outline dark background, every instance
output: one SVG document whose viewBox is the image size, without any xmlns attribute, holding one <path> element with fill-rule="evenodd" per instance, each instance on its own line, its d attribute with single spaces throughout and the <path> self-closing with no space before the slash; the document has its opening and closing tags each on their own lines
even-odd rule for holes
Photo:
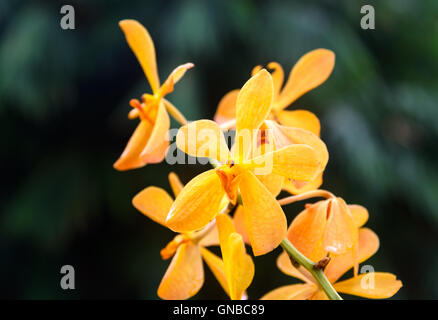
<svg viewBox="0 0 438 320">
<path fill-rule="evenodd" d="M 123 298 L 156 299 L 156 290 L 168 264 L 158 253 L 174 235 L 146 218 L 132 207 L 131 198 L 146 186 L 155 185 L 169 189 L 167 175 L 171 170 L 177 172 L 185 183 L 206 168 L 201 166 L 159 164 L 128 172 L 118 172 L 111 168 L 138 122 L 127 120 L 128 100 L 151 90 L 118 25 L 119 19 L 135 18 L 147 27 L 155 42 L 160 76 L 162 81 L 175 66 L 189 61 L 195 64 L 168 98 L 191 120 L 212 117 L 219 100 L 229 90 L 242 87 L 254 65 L 277 61 L 282 64 L 287 74 L 299 57 L 310 50 L 321 47 L 333 50 L 336 54 L 335 70 L 327 82 L 294 103 L 292 108 L 304 108 L 314 112 L 321 118 L 323 138 L 331 155 L 323 186 L 351 203 L 363 204 L 371 211 L 368 225 L 381 237 L 381 249 L 369 262 L 378 271 L 393 272 L 405 284 L 395 298 L 425 299 L 438 298 L 438 239 L 437 94 L 438 54 L 438 2 L 409 0 L 357 1 L 139 1 L 68 1 L 76 10 L 76 30 L 61 30 L 60 25 L 62 1 L 0 1 L 0 106 L 2 189 L 0 196 L 0 297 L 32 299 Z M 275 259 L 280 252 L 278 248 L 273 254 L 256 258 L 256 277 L 248 291 L 250 298 L 258 298 L 270 289 L 296 281 L 276 270 Z M 59 285 L 61 265 L 72 264 L 76 271 L 76 291 L 62 291 Z M 206 285 L 195 298 L 227 298 L 206 267 Z M 360 9 L 363 4 L 374 4 L 376 15 L 376 30 L 362 30 Z M 285 207 L 289 221 L 302 209 L 301 204 Z"/>
</svg>

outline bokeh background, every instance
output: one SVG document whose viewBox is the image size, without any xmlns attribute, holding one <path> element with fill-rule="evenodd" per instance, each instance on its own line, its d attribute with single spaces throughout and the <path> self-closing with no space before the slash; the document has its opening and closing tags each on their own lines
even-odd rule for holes
<svg viewBox="0 0 438 320">
<path fill-rule="evenodd" d="M 369 225 L 381 238 L 381 249 L 369 262 L 376 270 L 395 273 L 405 284 L 395 298 L 425 299 L 438 298 L 438 159 L 437 155 L 438 121 L 438 2 L 431 0 L 335 1 L 129 1 L 67 1 L 75 7 L 76 30 L 61 30 L 60 25 L 62 1 L 24 1 L 0 0 L 0 106 L 2 189 L 0 196 L 0 297 L 34 299 L 120 298 L 125 299 L 157 299 L 156 290 L 168 264 L 158 253 L 173 236 L 171 232 L 145 218 L 131 206 L 131 198 L 146 186 L 155 185 L 169 189 L 167 174 L 175 170 L 186 183 L 205 166 L 156 164 L 128 172 L 118 172 L 111 168 L 138 122 L 127 120 L 128 100 L 151 90 L 118 25 L 118 21 L 125 18 L 136 18 L 148 28 L 155 42 L 160 76 L 163 80 L 176 65 L 191 61 L 196 65 L 177 86 L 169 98 L 189 119 L 212 118 L 219 99 L 229 90 L 241 87 L 255 65 L 278 60 L 288 72 L 301 55 L 315 48 L 328 48 L 336 52 L 336 67 L 329 80 L 294 103 L 294 108 L 310 109 L 321 118 L 322 138 L 328 145 L 330 157 L 323 186 L 352 203 L 362 204 L 370 210 Z M 269 289 L 296 281 L 279 272 L 274 265 L 278 251 L 256 259 L 256 277 L 248 291 L 250 298 L 258 298 Z M 194 299 L 227 298 L 206 267 L 206 285 Z M 63 291 L 59 286 L 61 265 L 72 264 L 76 272 L 76 291 Z M 362 30 L 360 9 L 363 4 L 375 5 L 376 30 Z M 289 222 L 303 208 L 301 204 L 286 207 Z"/>
</svg>

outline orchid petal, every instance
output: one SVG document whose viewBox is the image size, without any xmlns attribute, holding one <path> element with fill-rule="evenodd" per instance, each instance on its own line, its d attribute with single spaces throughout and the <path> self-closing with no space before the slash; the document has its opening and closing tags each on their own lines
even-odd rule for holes
<svg viewBox="0 0 438 320">
<path fill-rule="evenodd" d="M 268 253 L 277 247 L 285 237 L 287 228 L 287 222 L 283 210 L 274 197 L 264 185 L 256 178 L 252 172 L 248 171 L 242 174 L 240 186 L 245 218 L 245 223 L 254 255 L 260 255 Z"/>
<path fill-rule="evenodd" d="M 200 229 L 208 224 L 215 216 L 220 208 L 222 200 L 225 195 L 222 185 L 214 168 L 193 178 L 183 189 L 174 202 L 169 212 L 166 223 L 169 228 L 177 232 L 188 232 Z"/>
<path fill-rule="evenodd" d="M 154 221 L 164 226 L 165 226 L 166 218 L 169 211 L 173 203 L 172 197 L 163 189 L 151 186 L 146 188 L 139 193 L 133 198 L 132 202 L 135 208 Z"/>
<path fill-rule="evenodd" d="M 329 200 L 321 201 L 314 204 L 307 206 L 305 210 L 298 214 L 292 222 L 288 230 L 287 237 L 296 248 L 309 259 L 313 261 L 318 261 L 326 256 L 326 251 L 322 245 L 322 241 L 326 227 L 326 218 Z"/>
<path fill-rule="evenodd" d="M 306 145 L 298 144 L 290 145 L 254 158 L 251 160 L 251 164 L 254 166 L 256 175 L 273 173 L 291 179 L 303 181 L 309 181 L 316 177 L 316 176 L 320 170 L 321 164 L 313 148 Z"/>
<path fill-rule="evenodd" d="M 154 126 L 146 120 L 142 120 L 137 127 L 128 142 L 122 154 L 118 160 L 114 164 L 114 168 L 120 171 L 123 171 L 138 168 L 143 166 L 146 164 L 140 157 L 140 155 L 144 149 L 149 139 L 152 132 Z"/>
<path fill-rule="evenodd" d="M 367 273 L 339 282 L 334 285 L 335 290 L 342 293 L 373 299 L 380 299 L 389 298 L 396 294 L 402 286 L 402 282 L 396 279 L 396 276 L 390 273 L 376 272 L 374 273 Z"/>
<path fill-rule="evenodd" d="M 173 172 L 170 172 L 168 176 L 168 179 L 173 192 L 175 197 L 177 197 L 184 187 L 178 176 L 178 175 Z"/>
<path fill-rule="evenodd" d="M 162 100 L 169 114 L 178 122 L 182 124 L 188 123 L 187 122 L 187 121 L 183 114 L 169 101 L 168 100 L 163 98 Z M 134 109 L 132 110 L 136 110 L 138 109 Z"/>
<path fill-rule="evenodd" d="M 236 105 L 237 97 L 239 93 L 239 89 L 237 89 L 229 92 L 221 99 L 218 105 L 217 110 L 214 117 L 214 121 L 218 123 L 218 124 L 222 124 L 236 118 Z"/>
<path fill-rule="evenodd" d="M 123 20 L 118 23 L 124 33 L 127 41 L 131 49 L 137 58 L 149 82 L 153 92 L 156 93 L 159 88 L 159 78 L 157 70 L 156 58 L 154 44 L 151 37 L 145 27 L 135 20 Z"/>
<path fill-rule="evenodd" d="M 320 173 L 316 178 L 306 183 L 304 182 L 298 181 L 294 181 L 287 179 L 284 180 L 282 185 L 282 189 L 290 193 L 291 194 L 296 195 L 304 193 L 308 191 L 316 190 L 322 185 L 323 181 L 323 173 Z"/>
<path fill-rule="evenodd" d="M 235 158 L 238 162 L 242 162 L 247 156 L 253 143 L 255 133 L 269 114 L 272 106 L 273 96 L 273 85 L 272 78 L 268 71 L 264 69 L 248 80 L 239 92 L 236 102 L 236 119 Z"/>
<path fill-rule="evenodd" d="M 175 68 L 168 77 L 160 89 L 160 94 L 162 97 L 170 93 L 174 90 L 174 86 L 184 75 L 187 70 L 195 66 L 194 65 L 193 63 L 186 63 Z"/>
<path fill-rule="evenodd" d="M 317 288 L 314 284 L 295 284 L 293 285 L 288 285 L 280 287 L 269 292 L 262 297 L 261 300 L 306 300 L 316 292 Z"/>
<path fill-rule="evenodd" d="M 218 229 L 221 249 L 226 273 L 230 297 L 233 300 L 241 300 L 242 295 L 249 286 L 254 276 L 254 264 L 250 256 L 246 252 L 242 236 L 235 232 L 235 231 L 232 219 L 227 214 L 218 214 L 216 221 Z"/>
<path fill-rule="evenodd" d="M 167 270 L 162 280 L 158 289 L 158 296 L 163 299 L 170 300 L 177 300 L 188 299 L 197 293 L 203 285 L 204 279 L 204 272 L 202 263 L 202 259 L 199 246 L 189 242 L 180 245 Z"/>
<path fill-rule="evenodd" d="M 354 254 L 355 253 L 351 250 L 341 255 L 331 255 L 331 260 L 325 269 L 325 273 L 328 279 L 333 283 L 337 281 L 340 277 L 353 267 L 355 262 Z M 359 231 L 358 254 L 358 258 L 357 256 L 358 263 L 365 261 L 375 254 L 379 247 L 379 240 L 376 234 L 371 230 L 367 228 L 363 228 Z"/>
<path fill-rule="evenodd" d="M 208 120 L 199 120 L 190 123 L 180 128 L 177 134 L 176 141 L 177 147 L 192 157 L 207 157 L 215 159 L 222 162 L 226 162 L 231 156 L 222 131 L 214 121 Z"/>
<path fill-rule="evenodd" d="M 369 217 L 369 215 L 368 210 L 364 207 L 360 205 L 351 204 L 353 205 L 348 205 L 348 207 L 353 219 L 358 227 L 362 227 L 367 221 Z"/>
<path fill-rule="evenodd" d="M 223 261 L 217 256 L 208 250 L 204 248 L 201 248 L 201 250 L 202 256 L 212 272 L 225 292 L 229 295 L 229 291 L 227 279 L 225 272 L 225 267 Z"/>
<path fill-rule="evenodd" d="M 301 96 L 311 90 L 325 82 L 333 70 L 335 62 L 335 56 L 332 51 L 325 49 L 316 49 L 302 56 L 293 68 L 277 102 L 280 108 L 285 108 Z"/>
<path fill-rule="evenodd" d="M 279 123 L 286 126 L 291 127 L 301 128 L 309 131 L 319 136 L 320 134 L 320 128 L 321 128 L 319 120 L 315 114 L 309 111 L 305 110 L 296 110 L 290 111 L 286 110 L 282 110 L 276 114 Z"/>
<path fill-rule="evenodd" d="M 245 219 L 244 210 L 242 206 L 243 205 L 238 205 L 233 216 L 234 226 L 237 232 L 242 236 L 243 240 L 246 244 L 250 244 L 248 233 L 245 224 Z"/>
<path fill-rule="evenodd" d="M 358 238 L 358 229 L 344 200 L 338 197 L 338 198 L 330 200 L 330 203 L 328 211 L 328 217 L 326 227 L 326 232 L 323 241 L 323 245 L 326 250 L 335 254 L 340 254 L 345 253 L 348 249 L 352 249 L 357 242 Z"/>
<path fill-rule="evenodd" d="M 149 139 L 145 147 L 140 156 L 143 162 L 148 163 L 158 163 L 164 160 L 169 143 L 168 132 L 170 128 L 170 120 L 167 112 L 163 104 L 159 102 L 158 110 L 154 126 Z"/>
</svg>

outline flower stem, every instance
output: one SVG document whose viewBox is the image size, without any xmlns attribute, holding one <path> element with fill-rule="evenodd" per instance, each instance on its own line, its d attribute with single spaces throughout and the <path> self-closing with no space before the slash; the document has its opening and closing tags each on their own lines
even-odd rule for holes
<svg viewBox="0 0 438 320">
<path fill-rule="evenodd" d="M 297 262 L 310 272 L 315 279 L 318 283 L 321 288 L 331 300 L 342 300 L 342 299 L 333 287 L 325 275 L 323 270 L 315 268 L 315 263 L 310 260 L 297 250 L 288 239 L 284 239 L 281 243 L 282 248 L 284 249 L 291 259 L 293 261 Z"/>
<path fill-rule="evenodd" d="M 280 205 L 284 205 L 311 198 L 316 197 L 322 197 L 328 199 L 336 197 L 331 193 L 329 191 L 323 190 L 313 190 L 308 192 L 297 195 L 291 196 L 278 200 L 278 201 Z"/>
</svg>

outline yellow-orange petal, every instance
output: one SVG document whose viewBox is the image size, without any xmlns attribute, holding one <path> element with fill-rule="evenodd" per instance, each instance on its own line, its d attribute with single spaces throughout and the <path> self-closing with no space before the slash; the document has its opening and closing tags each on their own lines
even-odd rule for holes
<svg viewBox="0 0 438 320">
<path fill-rule="evenodd" d="M 163 97 L 168 94 L 172 92 L 174 88 L 174 86 L 184 75 L 187 70 L 195 66 L 194 65 L 193 63 L 186 63 L 184 64 L 179 66 L 174 69 L 163 84 L 159 90 L 160 92 L 160 96 Z"/>
<path fill-rule="evenodd" d="M 208 224 L 216 215 L 219 211 L 222 199 L 226 195 L 222 187 L 220 180 L 215 171 L 215 169 L 211 169 L 193 178 L 183 189 L 174 202 L 169 212 L 166 223 L 169 228 L 177 232 L 188 232 L 200 229 Z"/>
<path fill-rule="evenodd" d="M 147 163 L 140 158 L 140 155 L 144 149 L 148 141 L 150 136 L 153 129 L 153 125 L 149 122 L 145 120 L 141 120 L 128 142 L 122 154 L 118 160 L 113 165 L 116 170 L 123 171 L 138 168 L 143 166 Z"/>
<path fill-rule="evenodd" d="M 329 76 L 334 68 L 335 60 L 335 55 L 332 51 L 325 49 L 316 49 L 302 56 L 293 68 L 285 85 L 280 94 L 277 104 L 279 108 L 284 109 L 302 95 L 323 83 Z"/>
<path fill-rule="evenodd" d="M 246 290 L 250 285 L 254 277 L 255 271 L 255 267 L 250 255 L 246 253 L 245 246 L 241 235 L 237 233 L 232 233 L 229 240 L 230 252 L 230 261 L 226 262 L 225 265 L 229 275 L 230 281 L 229 279 L 230 298 L 233 300 L 241 300 Z"/>
<path fill-rule="evenodd" d="M 246 158 L 253 142 L 256 132 L 269 114 L 272 106 L 273 96 L 273 85 L 272 78 L 268 71 L 263 69 L 254 76 L 248 80 L 239 92 L 236 102 L 236 136 L 235 141 L 236 147 L 234 148 L 235 152 L 235 158 L 239 163 Z"/>
<path fill-rule="evenodd" d="M 208 250 L 204 248 L 201 248 L 201 250 L 202 256 L 210 269 L 218 281 L 221 286 L 227 294 L 229 297 L 229 291 L 227 278 L 225 272 L 225 267 L 223 261 L 217 256 Z"/>
<path fill-rule="evenodd" d="M 166 99 L 163 98 L 162 100 L 165 106 L 167 111 L 178 123 L 185 124 L 187 123 L 187 119 L 184 116 L 171 102 Z M 136 110 L 138 109 L 134 109 L 132 110 Z"/>
<path fill-rule="evenodd" d="M 151 37 L 145 27 L 135 20 L 123 20 L 118 23 L 124 33 L 127 41 L 131 49 L 137 58 L 149 82 L 153 92 L 156 93 L 159 88 L 159 78 L 157 70 L 156 59 L 154 44 Z"/>
<path fill-rule="evenodd" d="M 355 223 L 347 206 L 347 205 L 343 199 L 338 197 L 338 198 L 329 200 L 330 202 L 326 227 L 326 231 L 324 236 L 323 243 L 324 248 L 328 251 L 335 254 L 341 254 L 354 247 L 358 240 L 358 234 L 359 230 Z"/>
<path fill-rule="evenodd" d="M 282 67 L 279 63 L 275 62 L 270 62 L 267 66 L 271 73 L 273 81 L 274 89 L 274 100 L 278 97 L 282 86 L 284 81 L 284 72 Z"/>
<path fill-rule="evenodd" d="M 335 290 L 342 293 L 373 299 L 382 299 L 389 298 L 396 294 L 402 286 L 402 282 L 396 279 L 396 276 L 390 273 L 376 272 L 374 273 L 367 273 L 339 282 L 334 285 Z"/>
<path fill-rule="evenodd" d="M 310 297 L 309 300 L 329 300 L 328 296 L 327 296 L 323 290 L 317 290 L 317 292 Z"/>
<path fill-rule="evenodd" d="M 292 263 L 287 253 L 283 251 L 278 257 L 277 260 L 277 267 L 284 273 L 288 275 L 301 280 L 306 283 L 313 283 L 313 278 L 303 267 L 295 268 Z"/>
<path fill-rule="evenodd" d="M 275 198 L 281 191 L 282 185 L 285 177 L 275 174 L 262 174 L 260 175 L 256 175 L 257 177 L 274 196 Z M 260 133 L 264 133 L 261 137 L 261 142 L 259 146 L 255 150 L 255 156 L 262 155 L 275 150 L 275 146 L 272 135 L 270 135 L 270 131 L 264 130 Z M 269 144 L 268 141 L 273 141 Z"/>
<path fill-rule="evenodd" d="M 274 174 L 268 174 L 266 175 L 257 175 L 257 177 L 262 183 L 272 194 L 275 198 L 281 192 L 284 179 L 284 177 L 280 175 Z"/>
<path fill-rule="evenodd" d="M 251 72 L 251 77 L 256 75 L 259 71 L 263 69 L 264 68 L 260 65 L 258 65 L 254 67 Z"/>
<path fill-rule="evenodd" d="M 299 181 L 292 181 L 288 179 L 285 178 L 285 179 L 282 185 L 282 189 L 294 195 L 302 194 L 302 193 L 313 190 L 316 190 L 322 185 L 323 181 L 323 173 L 320 173 L 317 177 L 310 181 L 306 183 Z"/>
<path fill-rule="evenodd" d="M 152 186 L 146 188 L 139 193 L 133 198 L 132 202 L 135 208 L 154 221 L 165 226 L 165 222 L 169 211 L 173 203 L 173 199 L 166 191 L 162 189 L 157 187 Z"/>
<path fill-rule="evenodd" d="M 223 213 L 219 213 L 216 217 L 216 223 L 218 232 L 222 255 L 224 260 L 229 260 L 230 255 L 228 243 L 230 235 L 236 231 L 234 226 L 233 221 L 228 215 Z"/>
<path fill-rule="evenodd" d="M 273 173 L 290 179 L 304 181 L 312 180 L 319 173 L 321 165 L 313 148 L 309 147 L 308 145 L 298 144 L 290 145 L 254 158 L 251 161 L 252 166 L 254 166 L 254 171 L 257 175 L 262 174 L 268 174 Z"/>
<path fill-rule="evenodd" d="M 177 300 L 188 299 L 197 293 L 203 285 L 204 279 L 204 273 L 201 254 L 199 246 L 189 242 L 180 245 L 167 270 L 162 280 L 158 289 L 158 295 L 161 299 L 172 300 Z"/>
<path fill-rule="evenodd" d="M 196 157 L 207 157 L 215 159 L 222 162 L 226 162 L 231 156 L 222 131 L 214 121 L 208 120 L 199 120 L 190 123 L 180 128 L 177 134 L 176 141 L 177 147 L 189 155 Z"/>
<path fill-rule="evenodd" d="M 235 211 L 233 218 L 235 230 L 242 236 L 243 240 L 246 244 L 250 244 L 248 233 L 245 224 L 245 219 L 244 210 L 242 206 L 243 205 L 238 205 Z"/>
<path fill-rule="evenodd" d="M 313 261 L 318 261 L 326 256 L 326 251 L 322 245 L 322 240 L 325 232 L 326 224 L 326 218 L 329 200 L 321 201 L 306 207 L 307 208 L 298 214 L 292 222 L 288 230 L 287 237 L 296 248 L 309 259 Z"/>
<path fill-rule="evenodd" d="M 235 89 L 227 93 L 220 101 L 218 105 L 217 110 L 214 117 L 214 121 L 219 124 L 223 124 L 224 123 L 232 120 L 235 119 L 236 115 L 236 105 L 237 97 L 239 93 L 239 89 Z"/>
<path fill-rule="evenodd" d="M 270 62 L 267 66 L 271 74 L 273 80 L 274 90 L 274 100 L 275 100 L 277 96 L 278 96 L 284 81 L 284 73 L 283 69 L 279 63 L 275 62 Z M 262 65 L 258 65 L 253 68 L 251 72 L 251 76 L 253 76 L 263 69 Z"/>
<path fill-rule="evenodd" d="M 369 214 L 367 209 L 361 205 L 351 204 L 352 205 L 348 205 L 349 210 L 355 223 L 357 227 L 362 227 L 367 221 L 369 217 Z"/>
<path fill-rule="evenodd" d="M 219 238 L 217 228 L 217 226 L 214 226 L 211 231 L 206 234 L 199 242 L 199 245 L 202 247 L 217 246 L 219 245 Z"/>
<path fill-rule="evenodd" d="M 325 273 L 327 277 L 332 283 L 336 282 L 339 278 L 354 266 L 355 260 L 353 251 L 348 251 L 347 253 L 340 255 L 331 255 L 331 260 L 325 269 Z M 371 230 L 367 228 L 363 228 L 359 231 L 358 254 L 358 263 L 365 261 L 375 254 L 379 247 L 379 240 L 377 235 Z"/>
<path fill-rule="evenodd" d="M 181 191 L 184 187 L 178 176 L 178 175 L 173 172 L 170 172 L 168 176 L 169 182 L 170 185 L 175 197 L 177 197 Z"/>
<path fill-rule="evenodd" d="M 269 292 L 262 297 L 261 300 L 306 300 L 314 294 L 317 288 L 314 284 L 296 284 L 292 285 L 288 285 L 280 287 Z"/>
<path fill-rule="evenodd" d="M 249 171 L 245 171 L 242 175 L 240 183 L 240 188 L 244 211 L 245 219 L 245 224 L 253 251 L 256 256 L 268 253 L 277 247 L 285 237 L 287 228 L 287 222 L 283 210 L 274 197 L 258 179 Z"/>
<path fill-rule="evenodd" d="M 233 300 L 240 300 L 242 295 L 249 286 L 254 276 L 254 264 L 250 256 L 246 252 L 242 236 L 235 232 L 235 231 L 232 219 L 227 214 L 219 214 L 216 218 L 222 255 L 223 258 L 229 291 L 230 298 Z"/>
<path fill-rule="evenodd" d="M 324 142 L 315 134 L 307 130 L 299 128 L 283 126 L 279 125 L 272 121 L 268 120 L 264 122 L 268 128 L 269 128 L 276 146 L 277 148 L 281 148 L 287 146 L 291 144 L 302 144 L 310 146 L 315 152 L 319 162 L 320 162 L 320 174 L 324 170 L 329 160 L 329 156 L 327 148 Z"/>
<path fill-rule="evenodd" d="M 301 128 L 309 131 L 319 136 L 320 134 L 320 128 L 321 128 L 319 120 L 315 114 L 309 111 L 305 110 L 295 110 L 291 111 L 287 110 L 280 110 L 276 115 L 279 123 L 286 126 L 291 127 Z"/>
<path fill-rule="evenodd" d="M 164 107 L 163 103 L 159 103 L 157 115 L 154 126 L 149 139 L 143 151 L 141 152 L 140 157 L 145 163 L 158 163 L 164 160 L 169 143 L 168 132 L 170 128 L 170 120 L 167 112 Z"/>
<path fill-rule="evenodd" d="M 172 71 L 167 80 L 171 80 L 174 84 L 178 82 L 184 75 L 187 70 L 193 68 L 195 64 L 191 63 L 186 63 L 177 67 Z"/>
</svg>

